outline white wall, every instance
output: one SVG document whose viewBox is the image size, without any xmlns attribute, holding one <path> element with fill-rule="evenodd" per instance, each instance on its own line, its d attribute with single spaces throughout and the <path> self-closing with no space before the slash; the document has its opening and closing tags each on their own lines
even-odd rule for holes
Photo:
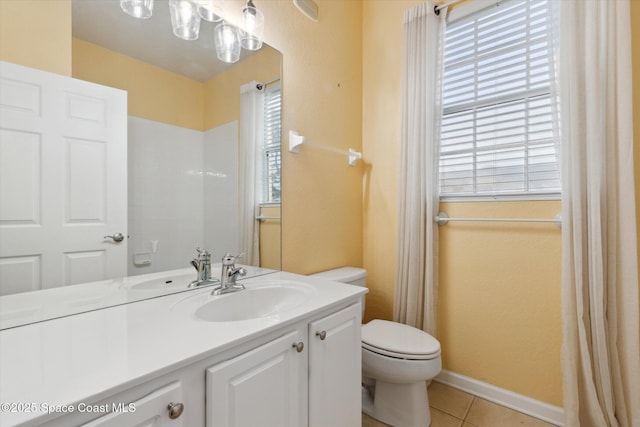
<svg viewBox="0 0 640 427">
<path fill-rule="evenodd" d="M 203 176 L 204 186 L 204 245 L 212 252 L 214 260 L 220 258 L 227 252 L 238 254 L 238 237 L 239 233 L 238 216 L 238 121 L 233 121 L 209 130 L 204 133 L 204 171 Z"/>
<path fill-rule="evenodd" d="M 238 126 L 236 121 L 202 132 L 130 116 L 128 120 L 129 192 L 129 234 L 128 275 L 135 275 L 186 267 L 196 255 L 195 247 L 206 247 L 212 254 L 214 263 L 227 252 L 237 253 L 238 241 L 238 150 Z M 134 265 L 134 256 L 151 261 L 150 265 Z M 157 253 L 152 253 L 151 241 L 158 241 Z"/>
<path fill-rule="evenodd" d="M 128 120 L 129 190 L 129 241 L 128 274 L 134 275 L 187 267 L 195 255 L 195 247 L 203 245 L 203 233 L 202 132 L 130 116 Z M 133 255 L 137 253 L 151 253 L 150 243 L 151 239 L 158 241 L 157 253 L 148 255 L 152 264 L 145 266 L 134 266 Z"/>
</svg>

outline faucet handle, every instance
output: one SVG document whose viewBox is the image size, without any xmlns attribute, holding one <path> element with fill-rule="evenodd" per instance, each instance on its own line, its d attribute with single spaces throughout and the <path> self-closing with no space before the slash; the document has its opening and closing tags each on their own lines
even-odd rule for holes
<svg viewBox="0 0 640 427">
<path fill-rule="evenodd" d="M 245 253 L 243 252 L 235 256 L 228 252 L 227 252 L 222 259 L 222 264 L 226 266 L 233 266 L 235 263 L 237 259 L 244 257 Z"/>
<path fill-rule="evenodd" d="M 230 253 L 228 252 L 223 256 L 222 261 L 222 265 L 225 266 L 231 266 L 235 264 L 235 257 Z"/>
<path fill-rule="evenodd" d="M 200 261 L 210 261 L 211 255 L 211 253 L 205 249 L 203 248 L 197 247 L 196 250 L 198 254 L 198 256 L 197 260 Z"/>
</svg>

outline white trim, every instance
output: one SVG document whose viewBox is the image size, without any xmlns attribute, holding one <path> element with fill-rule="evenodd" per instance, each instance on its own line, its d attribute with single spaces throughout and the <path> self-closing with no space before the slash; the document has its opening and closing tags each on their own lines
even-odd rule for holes
<svg viewBox="0 0 640 427">
<path fill-rule="evenodd" d="M 504 0 L 477 0 L 464 3 L 451 9 L 447 16 L 447 23 L 451 23 L 484 9 L 490 7 L 494 6 L 502 2 Z"/>
<path fill-rule="evenodd" d="M 494 195 L 473 195 L 465 196 L 461 195 L 453 196 L 440 196 L 440 203 L 471 202 L 499 202 L 522 201 L 561 201 L 561 193 L 549 193 L 547 194 L 516 194 Z"/>
<path fill-rule="evenodd" d="M 493 402 L 539 419 L 558 426 L 564 426 L 564 409 L 517 393 L 446 370 L 442 370 L 441 372 L 434 380 L 460 390 L 467 392 L 484 399 Z"/>
</svg>

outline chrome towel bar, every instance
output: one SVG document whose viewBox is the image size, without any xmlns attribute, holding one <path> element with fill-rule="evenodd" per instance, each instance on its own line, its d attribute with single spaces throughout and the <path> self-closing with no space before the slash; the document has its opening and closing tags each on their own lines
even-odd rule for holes
<svg viewBox="0 0 640 427">
<path fill-rule="evenodd" d="M 282 219 L 280 217 L 266 216 L 263 214 L 259 214 L 261 215 L 256 216 L 256 220 L 263 222 L 267 220 L 278 220 Z"/>
<path fill-rule="evenodd" d="M 510 222 L 533 223 L 552 223 L 561 228 L 562 221 L 561 214 L 556 214 L 554 218 L 451 218 L 444 212 L 439 212 L 437 216 L 434 219 L 436 223 L 441 226 L 446 224 L 451 221 L 472 222 Z"/>
</svg>

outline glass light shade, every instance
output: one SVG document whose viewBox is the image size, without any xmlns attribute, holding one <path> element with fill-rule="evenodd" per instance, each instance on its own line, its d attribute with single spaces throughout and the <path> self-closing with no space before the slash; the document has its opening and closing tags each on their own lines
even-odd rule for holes
<svg viewBox="0 0 640 427">
<path fill-rule="evenodd" d="M 261 11 L 256 8 L 257 7 L 247 5 L 243 10 L 243 29 L 240 30 L 240 40 L 242 48 L 253 51 L 258 50 L 262 47 L 262 42 L 264 26 L 264 16 Z"/>
<path fill-rule="evenodd" d="M 197 12 L 197 5 L 188 0 L 169 0 L 172 28 L 173 26 L 173 33 L 178 37 L 185 40 L 194 40 L 198 38 L 200 25 L 200 17 Z"/>
<path fill-rule="evenodd" d="M 238 34 L 238 29 L 234 26 L 230 25 L 223 21 L 223 22 L 217 25 L 214 30 L 214 36 L 217 58 L 222 61 L 228 63 L 234 63 L 238 61 L 240 56 L 241 47 Z"/>
<path fill-rule="evenodd" d="M 218 22 L 222 20 L 221 13 L 222 15 L 222 10 L 220 4 L 223 0 L 200 0 L 197 9 L 199 16 L 203 19 L 209 22 Z"/>
<path fill-rule="evenodd" d="M 122 10 L 129 15 L 141 19 L 147 19 L 151 17 L 153 10 L 154 0 L 120 0 L 120 5 Z"/>
</svg>

